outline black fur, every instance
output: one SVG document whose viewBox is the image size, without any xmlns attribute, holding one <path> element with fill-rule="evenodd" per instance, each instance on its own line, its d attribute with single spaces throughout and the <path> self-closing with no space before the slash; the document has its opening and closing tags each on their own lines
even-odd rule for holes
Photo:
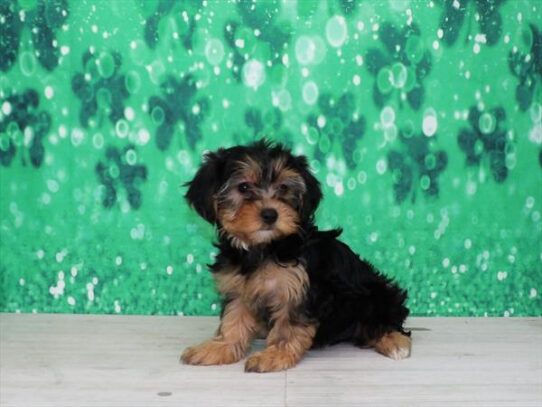
<svg viewBox="0 0 542 407">
<path fill-rule="evenodd" d="M 223 148 L 214 153 L 210 152 L 205 155 L 204 160 L 200 168 L 197 172 L 193 180 L 184 185 L 189 187 L 185 197 L 198 214 L 210 223 L 214 223 L 216 219 L 213 206 L 213 195 L 223 183 L 225 180 L 222 175 L 224 174 L 224 167 L 226 163 L 226 158 L 229 154 Z"/>
<path fill-rule="evenodd" d="M 222 239 L 217 246 L 219 251 L 214 264 L 210 266 L 212 272 L 219 272 L 226 266 L 240 266 L 241 273 L 248 275 L 256 270 L 261 264 L 270 259 L 279 264 L 297 261 L 303 264 L 309 276 L 310 287 L 299 317 L 318 322 L 318 328 L 313 346 L 317 347 L 346 341 L 350 341 L 359 346 L 364 346 L 385 334 L 394 331 L 405 333 L 402 325 L 410 312 L 405 305 L 407 293 L 390 280 L 377 271 L 371 264 L 361 259 L 345 244 L 337 239 L 342 230 L 319 231 L 312 226 L 305 235 L 297 234 L 275 241 L 268 245 L 256 247 L 248 251 L 232 247 L 226 239 Z"/>
<path fill-rule="evenodd" d="M 275 145 L 263 140 L 247 146 L 238 146 L 227 149 L 222 148 L 216 151 L 205 154 L 203 163 L 192 181 L 185 184 L 188 188 L 185 197 L 191 206 L 205 219 L 212 224 L 217 223 L 213 208 L 213 196 L 232 174 L 235 170 L 237 162 L 248 156 L 260 163 L 263 168 L 267 168 L 270 162 L 283 154 L 288 156 L 287 166 L 299 172 L 303 179 L 308 192 L 300 204 L 300 213 L 305 221 L 312 219 L 322 197 L 319 182 L 308 169 L 308 165 L 305 156 L 294 157 L 280 144 Z"/>
<path fill-rule="evenodd" d="M 188 184 L 187 200 L 205 219 L 212 223 L 217 222 L 213 209 L 212 198 L 221 186 L 232 174 L 234 162 L 248 155 L 265 168 L 267 163 L 280 154 L 288 154 L 288 166 L 300 173 L 304 180 L 307 190 L 300 203 L 300 222 L 297 233 L 263 244 L 244 249 L 234 247 L 226 237 L 220 236 L 217 244 L 218 252 L 214 264 L 209 267 L 213 273 L 220 273 L 226 266 L 238 266 L 241 274 L 249 276 L 264 262 L 271 260 L 280 265 L 298 262 L 303 265 L 309 277 L 310 285 L 304 302 L 292 317 L 299 321 L 317 322 L 318 328 L 312 346 L 320 346 L 349 341 L 359 346 L 364 346 L 392 331 L 406 333 L 403 329 L 403 324 L 409 313 L 406 303 L 407 293 L 378 271 L 368 262 L 363 260 L 338 238 L 342 230 L 319 231 L 313 221 L 315 211 L 322 197 L 318 180 L 310 173 L 305 157 L 293 157 L 283 146 L 259 142 L 245 147 L 240 146 L 207 154 L 205 162 L 192 182 Z M 263 311 L 261 317 L 265 319 L 267 314 Z"/>
</svg>

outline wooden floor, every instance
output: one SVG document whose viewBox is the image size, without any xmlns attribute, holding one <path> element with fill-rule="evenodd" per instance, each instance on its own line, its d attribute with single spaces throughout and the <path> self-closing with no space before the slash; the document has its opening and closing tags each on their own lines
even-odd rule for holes
<svg viewBox="0 0 542 407">
<path fill-rule="evenodd" d="M 182 348 L 210 337 L 216 328 L 217 318 L 201 318 L 125 316 L 39 315 L 0 314 L 0 403 L 1 407 L 90 406 L 121 406 L 125 407 L 176 406 L 198 407 L 215 406 L 357 406 L 492 406 L 513 407 L 542 406 L 542 319 L 517 319 L 411 318 L 407 325 L 413 330 L 413 353 L 410 359 L 399 361 L 390 360 L 370 350 L 360 350 L 346 344 L 310 352 L 298 367 L 285 372 L 266 374 L 244 373 L 242 363 L 217 367 L 196 367 L 179 364 L 179 356 Z"/>
</svg>

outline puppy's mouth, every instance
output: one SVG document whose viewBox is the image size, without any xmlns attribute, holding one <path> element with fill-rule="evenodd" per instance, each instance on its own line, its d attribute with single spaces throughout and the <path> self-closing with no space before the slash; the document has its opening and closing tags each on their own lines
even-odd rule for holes
<svg viewBox="0 0 542 407">
<path fill-rule="evenodd" d="M 273 238 L 277 236 L 277 232 L 275 228 L 267 226 L 262 229 L 253 233 L 252 239 L 253 241 L 262 243 L 268 241 L 272 240 Z"/>
<path fill-rule="evenodd" d="M 251 245 L 256 245 L 260 244 L 267 243 L 278 237 L 280 235 L 279 231 L 271 226 L 266 226 L 261 229 L 253 232 L 247 237 Z"/>
<path fill-rule="evenodd" d="M 268 244 L 275 240 L 296 232 L 298 228 L 298 216 L 294 209 L 287 205 L 281 202 L 261 204 L 258 202 L 249 201 L 244 203 L 238 207 L 226 208 L 218 211 L 219 229 L 221 235 L 225 237 L 231 242 L 233 246 L 247 250 L 251 247 Z"/>
<path fill-rule="evenodd" d="M 252 246 L 268 243 L 277 238 L 281 236 L 281 233 L 275 228 L 271 226 L 265 226 L 260 229 L 252 232 L 246 235 L 240 236 L 233 234 L 229 234 L 229 239 L 233 246 L 246 250 L 247 250 Z"/>
</svg>

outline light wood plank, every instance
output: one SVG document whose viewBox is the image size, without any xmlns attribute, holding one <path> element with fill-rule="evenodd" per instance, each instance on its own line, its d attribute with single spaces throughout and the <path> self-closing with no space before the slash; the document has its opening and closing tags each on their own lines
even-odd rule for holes
<svg viewBox="0 0 542 407">
<path fill-rule="evenodd" d="M 397 362 L 383 357 L 371 350 L 342 345 L 310 352 L 300 365 L 286 372 L 260 375 L 243 373 L 243 362 L 228 366 L 214 367 L 195 367 L 178 364 L 178 357 L 183 348 L 211 337 L 218 323 L 217 318 L 196 318 L 145 316 L 33 315 L 0 314 L 0 405 L 15 407 L 76 406 L 309 406 L 518 406 L 542 406 L 542 318 L 499 319 L 437 318 L 411 318 L 408 324 L 413 330 L 413 353 L 410 359 Z M 260 340 L 256 348 L 264 346 Z"/>
<path fill-rule="evenodd" d="M 1 338 L 0 405 L 25 407 L 70 406 L 174 406 L 257 406 L 264 399 L 267 406 L 283 406 L 285 397 L 285 372 L 268 375 L 248 375 L 243 372 L 243 364 L 207 368 L 181 365 L 179 361 L 180 350 L 210 337 L 216 329 L 217 318 L 195 318 L 119 316 L 43 315 L 12 315 L 2 314 L 0 320 Z"/>
<path fill-rule="evenodd" d="M 413 319 L 409 321 L 413 331 L 413 350 L 411 358 L 401 361 L 387 359 L 370 350 L 360 350 L 344 345 L 308 355 L 303 364 L 287 373 L 287 405 L 316 407 L 329 405 L 358 406 L 361 399 L 371 406 L 479 406 L 488 405 L 517 406 L 542 405 L 542 325 L 540 319 Z"/>
</svg>

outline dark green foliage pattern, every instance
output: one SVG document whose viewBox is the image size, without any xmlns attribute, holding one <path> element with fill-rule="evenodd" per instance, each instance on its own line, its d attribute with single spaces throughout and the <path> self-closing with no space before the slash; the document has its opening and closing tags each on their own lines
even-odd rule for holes
<svg viewBox="0 0 542 407">
<path fill-rule="evenodd" d="M 542 5 L 537 0 L 302 0 L 292 1 L 270 0 L 112 0 L 0 0 L 0 311 L 47 312 L 182 314 L 216 315 L 221 308 L 205 265 L 212 261 L 214 231 L 183 203 L 183 184 L 193 176 L 204 152 L 265 137 L 287 144 L 296 154 L 306 154 L 326 196 L 316 216 L 321 228 L 342 227 L 347 244 L 410 290 L 409 305 L 415 315 L 541 315 L 542 307 Z"/>
</svg>

